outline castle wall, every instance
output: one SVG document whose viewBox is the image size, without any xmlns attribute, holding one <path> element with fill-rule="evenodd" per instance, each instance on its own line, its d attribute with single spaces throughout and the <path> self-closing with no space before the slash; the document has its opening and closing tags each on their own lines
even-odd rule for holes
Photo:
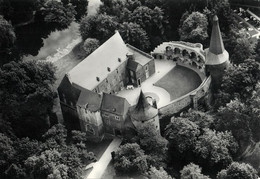
<svg viewBox="0 0 260 179">
<path fill-rule="evenodd" d="M 59 96 L 62 113 L 63 115 L 64 123 L 69 130 L 76 129 L 80 129 L 80 125 L 78 120 L 78 116 L 77 112 L 76 107 L 77 100 L 80 94 L 80 90 L 79 90 L 72 86 L 67 76 L 64 76 L 64 77 L 59 87 L 58 88 L 58 94 Z"/>
<path fill-rule="evenodd" d="M 124 127 L 124 120 L 125 122 L 124 116 L 117 115 L 106 111 L 102 111 L 101 114 L 103 121 L 103 122 L 105 125 L 106 132 L 110 134 L 115 135 L 115 130 L 117 130 L 121 132 L 122 133 L 123 133 Z"/>
<path fill-rule="evenodd" d="M 220 87 L 223 76 L 225 71 L 229 64 L 229 62 L 227 61 L 223 63 L 218 65 L 206 65 L 206 72 L 209 76 L 209 74 L 212 76 L 213 90 L 217 90 Z"/>
<path fill-rule="evenodd" d="M 140 126 L 147 125 L 148 123 L 153 125 L 160 134 L 160 126 L 159 117 L 157 114 L 155 117 L 147 121 L 143 122 L 140 120 L 141 121 L 133 120 L 132 121 L 135 127 Z"/>
<path fill-rule="evenodd" d="M 111 93 L 115 93 L 119 91 L 120 91 L 120 89 L 126 85 L 128 81 L 126 69 L 127 61 L 124 61 L 115 71 L 111 71 L 108 75 L 106 79 L 101 82 L 93 91 L 99 93 L 104 92 L 109 94 Z M 104 69 L 107 70 L 109 69 Z"/>
<path fill-rule="evenodd" d="M 191 92 L 179 98 L 172 101 L 167 105 L 159 109 L 159 115 L 160 113 L 161 117 L 168 116 L 172 115 L 191 105 L 194 105 L 194 103 L 197 103 L 199 99 L 200 99 L 206 95 L 208 93 L 211 82 L 211 77 L 206 78 L 199 87 Z"/>
<path fill-rule="evenodd" d="M 91 111 L 79 106 L 77 106 L 77 110 L 79 117 L 80 124 L 81 130 L 82 131 L 87 133 L 88 134 L 93 136 L 94 137 L 102 139 L 104 134 L 103 123 L 101 117 L 100 111 L 92 112 Z"/>
</svg>

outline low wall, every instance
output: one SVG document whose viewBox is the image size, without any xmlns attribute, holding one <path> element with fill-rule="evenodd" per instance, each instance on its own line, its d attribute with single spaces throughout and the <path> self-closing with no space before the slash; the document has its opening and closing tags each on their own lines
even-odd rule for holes
<svg viewBox="0 0 260 179">
<path fill-rule="evenodd" d="M 194 103 L 194 100 L 198 101 L 200 99 L 206 95 L 209 90 L 209 89 L 211 82 L 211 78 L 209 75 L 209 77 L 204 79 L 200 86 L 196 89 L 183 96 L 172 101 L 168 104 L 167 105 L 162 107 L 159 109 L 159 113 L 161 116 L 161 117 L 173 115 L 173 114 L 177 113 L 183 109 Z"/>
</svg>

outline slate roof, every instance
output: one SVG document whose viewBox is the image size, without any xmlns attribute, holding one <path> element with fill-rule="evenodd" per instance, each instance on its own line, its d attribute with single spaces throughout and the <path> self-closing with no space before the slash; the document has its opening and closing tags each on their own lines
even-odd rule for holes
<svg viewBox="0 0 260 179">
<path fill-rule="evenodd" d="M 125 98 L 120 97 L 112 94 L 103 93 L 103 97 L 101 106 L 101 110 L 109 112 L 117 115 L 121 115 L 121 116 L 126 114 L 127 113 L 130 106 L 130 105 Z"/>
<path fill-rule="evenodd" d="M 217 54 L 221 54 L 225 51 L 223 42 L 220 30 L 218 21 L 218 17 L 215 15 L 213 19 L 213 24 L 211 36 L 209 51 L 214 54 L 219 55 Z"/>
<path fill-rule="evenodd" d="M 87 108 L 89 111 L 94 112 L 98 111 L 100 109 L 101 103 L 102 100 L 101 95 L 100 95 L 96 93 L 92 93 L 89 91 L 83 88 L 79 88 L 82 90 L 81 91 L 79 98 L 77 102 L 77 105 L 81 106 L 83 108 Z M 80 87 L 76 87 L 78 88 Z"/>
<path fill-rule="evenodd" d="M 128 60 L 127 67 L 129 69 L 133 71 L 137 71 L 137 69 L 141 68 L 141 65 L 135 61 L 133 60 Z"/>
<path fill-rule="evenodd" d="M 150 55 L 144 52 L 143 52 L 136 48 L 128 44 L 127 45 L 128 51 L 132 53 L 133 53 L 134 59 L 134 60 L 142 66 L 146 65 L 148 63 L 152 60 L 153 60 L 153 57 Z"/>
<path fill-rule="evenodd" d="M 128 49 L 126 45 L 117 31 L 113 36 L 104 43 L 96 50 L 71 70 L 68 74 L 71 82 L 76 84 L 82 87 L 87 89 L 92 90 L 107 77 L 109 73 L 113 71 L 120 66 L 123 62 L 127 60 L 126 55 L 128 51 Z M 108 66 L 111 69 L 110 72 L 107 69 Z M 101 80 L 97 81 L 97 76 Z M 121 61 L 121 62 L 118 61 L 119 57 Z"/>
<path fill-rule="evenodd" d="M 229 60 L 229 55 L 227 51 L 225 50 L 221 34 L 218 21 L 218 17 L 215 15 L 213 19 L 213 24 L 211 36 L 210 45 L 209 49 L 207 49 L 205 50 L 206 54 L 206 60 L 207 58 L 206 65 L 214 65 L 221 64 Z"/>
<path fill-rule="evenodd" d="M 137 121 L 147 121 L 153 118 L 157 115 L 158 115 L 158 109 L 155 108 L 149 104 L 145 96 L 141 90 L 137 105 L 133 108 L 131 110 L 131 118 Z"/>
</svg>

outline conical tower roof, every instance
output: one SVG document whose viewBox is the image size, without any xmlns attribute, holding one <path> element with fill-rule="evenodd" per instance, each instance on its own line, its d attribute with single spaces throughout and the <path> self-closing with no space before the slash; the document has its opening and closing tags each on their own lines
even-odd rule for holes
<svg viewBox="0 0 260 179">
<path fill-rule="evenodd" d="M 141 90 L 137 105 L 136 106 L 135 108 L 138 110 L 143 110 L 149 107 L 150 105 L 147 100 L 143 92 L 141 91 L 143 90 Z"/>
<path fill-rule="evenodd" d="M 213 19 L 213 25 L 212 30 L 210 43 L 210 47 L 209 48 L 205 50 L 206 54 L 206 65 L 219 65 L 228 62 L 229 64 L 229 55 L 227 51 L 225 50 L 221 34 L 218 21 L 218 17 L 215 15 Z"/>
<path fill-rule="evenodd" d="M 134 108 L 131 112 L 131 118 L 138 121 L 147 121 L 153 118 L 158 115 L 158 109 L 155 108 L 149 104 L 145 96 L 141 90 L 137 105 Z"/>
<path fill-rule="evenodd" d="M 209 51 L 212 53 L 216 55 L 221 54 L 225 51 L 224 45 L 223 43 L 222 36 L 220 30 L 218 21 L 218 17 L 215 15 L 213 19 L 213 24 L 211 36 Z"/>
</svg>

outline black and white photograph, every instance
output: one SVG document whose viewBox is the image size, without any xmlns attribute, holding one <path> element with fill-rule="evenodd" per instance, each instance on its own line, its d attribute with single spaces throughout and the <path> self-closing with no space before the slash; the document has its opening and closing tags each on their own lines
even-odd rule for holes
<svg viewBox="0 0 260 179">
<path fill-rule="evenodd" d="M 0 0 L 0 179 L 260 179 L 260 0 Z"/>
</svg>

